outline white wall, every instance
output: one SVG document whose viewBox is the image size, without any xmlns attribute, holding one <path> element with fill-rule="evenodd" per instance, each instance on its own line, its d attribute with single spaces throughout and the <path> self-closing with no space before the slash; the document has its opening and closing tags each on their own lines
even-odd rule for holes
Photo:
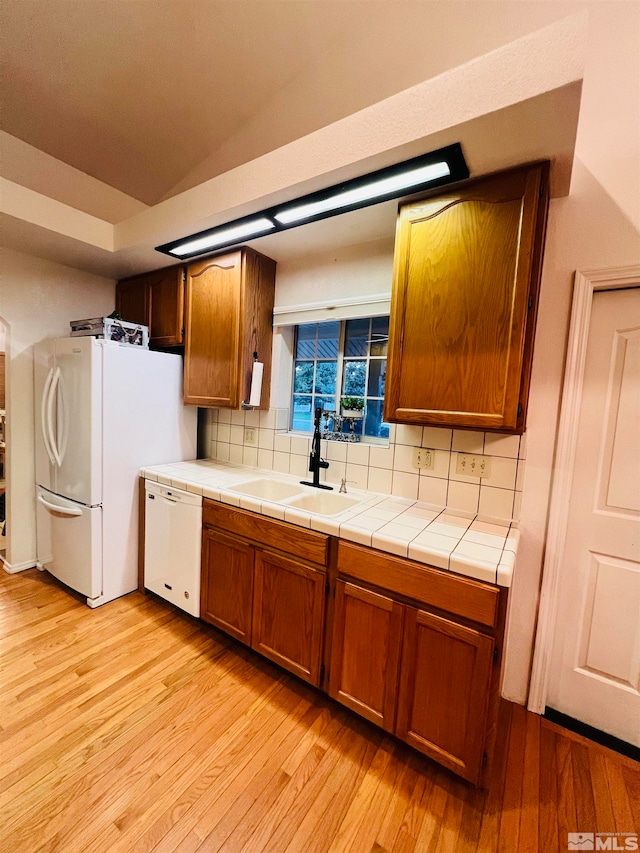
<svg viewBox="0 0 640 853">
<path fill-rule="evenodd" d="M 2 249 L 2 280 L 0 290 L 0 316 L 9 324 L 9 351 L 7 357 L 7 393 L 8 435 L 7 482 L 8 488 L 7 523 L 9 534 L 7 568 L 16 570 L 34 565 L 36 556 L 35 527 L 34 415 L 32 345 L 46 338 L 69 335 L 69 320 L 108 314 L 115 308 L 115 282 L 111 280 L 10 250 Z"/>
<path fill-rule="evenodd" d="M 281 308 L 313 303 L 324 303 L 329 306 L 333 301 L 370 296 L 389 299 L 391 294 L 391 284 L 393 261 L 393 233 L 386 239 L 348 247 L 341 247 L 332 252 L 306 256 L 279 263 L 277 269 L 275 301 L 276 311 Z"/>
</svg>

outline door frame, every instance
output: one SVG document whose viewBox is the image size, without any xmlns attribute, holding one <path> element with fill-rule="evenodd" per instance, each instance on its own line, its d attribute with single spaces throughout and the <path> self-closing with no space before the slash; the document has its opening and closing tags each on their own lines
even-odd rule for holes
<svg viewBox="0 0 640 853">
<path fill-rule="evenodd" d="M 594 294 L 601 291 L 640 286 L 640 264 L 622 267 L 583 271 L 576 271 L 559 423 L 550 502 L 548 528 L 542 576 L 530 687 L 527 708 L 534 713 L 543 714 L 546 706 L 551 659 L 558 609 L 558 597 L 569 515 L 569 505 L 575 460 L 588 338 Z"/>
</svg>

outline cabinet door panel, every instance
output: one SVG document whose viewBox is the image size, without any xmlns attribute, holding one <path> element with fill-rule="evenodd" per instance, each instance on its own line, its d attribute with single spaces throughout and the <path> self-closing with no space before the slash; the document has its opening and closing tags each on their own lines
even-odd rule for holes
<svg viewBox="0 0 640 853">
<path fill-rule="evenodd" d="M 204 406 L 238 407 L 240 403 L 238 385 L 241 306 L 241 251 L 209 259 L 189 265 L 187 277 L 185 370 L 184 398 L 186 403 Z"/>
<path fill-rule="evenodd" d="M 233 538 L 205 528 L 203 532 L 201 595 L 201 618 L 219 628 L 247 645 L 251 644 L 251 625 L 254 571 L 254 548 Z"/>
<path fill-rule="evenodd" d="M 543 235 L 538 220 L 547 214 L 541 205 L 544 166 L 536 166 L 484 180 L 442 196 L 402 207 L 397 226 L 385 420 L 494 429 L 518 429 L 524 372 L 529 371 L 533 329 L 527 322 L 527 313 L 536 309 L 529 296 L 538 292 L 533 277 L 540 273 L 536 261 Z"/>
<path fill-rule="evenodd" d="M 177 266 L 150 273 L 148 277 L 151 300 L 150 344 L 157 347 L 177 346 L 183 344 L 184 302 L 184 267 Z"/>
<path fill-rule="evenodd" d="M 258 550 L 256 554 L 256 565 L 252 648 L 315 686 L 319 686 L 321 649 L 324 619 L 325 584 L 326 574 L 289 559 L 277 556 Z"/>
<path fill-rule="evenodd" d="M 150 290 L 146 276 L 138 276 L 136 277 L 118 282 L 116 288 L 116 311 L 124 321 L 149 326 L 150 322 Z"/>
<path fill-rule="evenodd" d="M 411 745 L 470 781 L 477 783 L 481 774 L 494 642 L 492 638 L 438 616 L 406 607 L 396 734 Z"/>
<path fill-rule="evenodd" d="M 336 590 L 329 690 L 329 695 L 362 716 L 390 732 L 394 732 L 396 698 L 402 626 L 403 606 L 389 597 L 374 593 L 338 579 Z"/>
</svg>

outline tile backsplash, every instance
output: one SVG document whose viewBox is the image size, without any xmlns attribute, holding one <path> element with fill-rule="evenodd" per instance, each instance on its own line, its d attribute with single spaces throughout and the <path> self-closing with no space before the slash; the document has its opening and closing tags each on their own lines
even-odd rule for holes
<svg viewBox="0 0 640 853">
<path fill-rule="evenodd" d="M 330 463 L 329 468 L 321 472 L 321 480 L 338 485 L 344 477 L 349 487 L 383 493 L 451 508 L 465 513 L 478 514 L 480 518 L 519 521 L 522 486 L 525 462 L 526 437 L 435 427 L 423 427 L 391 424 L 389 445 L 322 441 L 322 456 Z M 205 442 L 211 458 L 263 468 L 302 477 L 308 476 L 310 437 L 288 432 L 289 414 L 288 409 L 271 409 L 266 412 L 210 409 L 206 417 Z M 456 473 L 458 453 L 482 454 L 490 459 L 490 477 L 481 479 Z M 434 466 L 429 470 L 413 468 L 413 451 L 417 446 L 434 450 Z"/>
</svg>

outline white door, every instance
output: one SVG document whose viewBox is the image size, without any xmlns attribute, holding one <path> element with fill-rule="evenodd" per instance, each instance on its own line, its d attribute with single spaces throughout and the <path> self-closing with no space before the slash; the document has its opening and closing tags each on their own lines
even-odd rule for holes
<svg viewBox="0 0 640 853">
<path fill-rule="evenodd" d="M 55 343 L 55 367 L 49 393 L 51 403 L 46 406 L 51 413 L 53 440 L 57 469 L 55 491 L 60 495 L 89 506 L 100 504 L 102 500 L 102 460 L 101 456 L 102 436 L 102 378 L 101 349 L 92 337 L 58 339 Z"/>
<path fill-rule="evenodd" d="M 547 699 L 547 706 L 640 747 L 640 288 L 595 291 L 589 333 L 571 493 Z"/>
<path fill-rule="evenodd" d="M 37 529 L 39 562 L 55 577 L 68 586 L 90 599 L 98 597 L 102 592 L 102 509 L 98 507 L 90 508 L 52 493 L 42 488 L 37 489 Z"/>
</svg>

